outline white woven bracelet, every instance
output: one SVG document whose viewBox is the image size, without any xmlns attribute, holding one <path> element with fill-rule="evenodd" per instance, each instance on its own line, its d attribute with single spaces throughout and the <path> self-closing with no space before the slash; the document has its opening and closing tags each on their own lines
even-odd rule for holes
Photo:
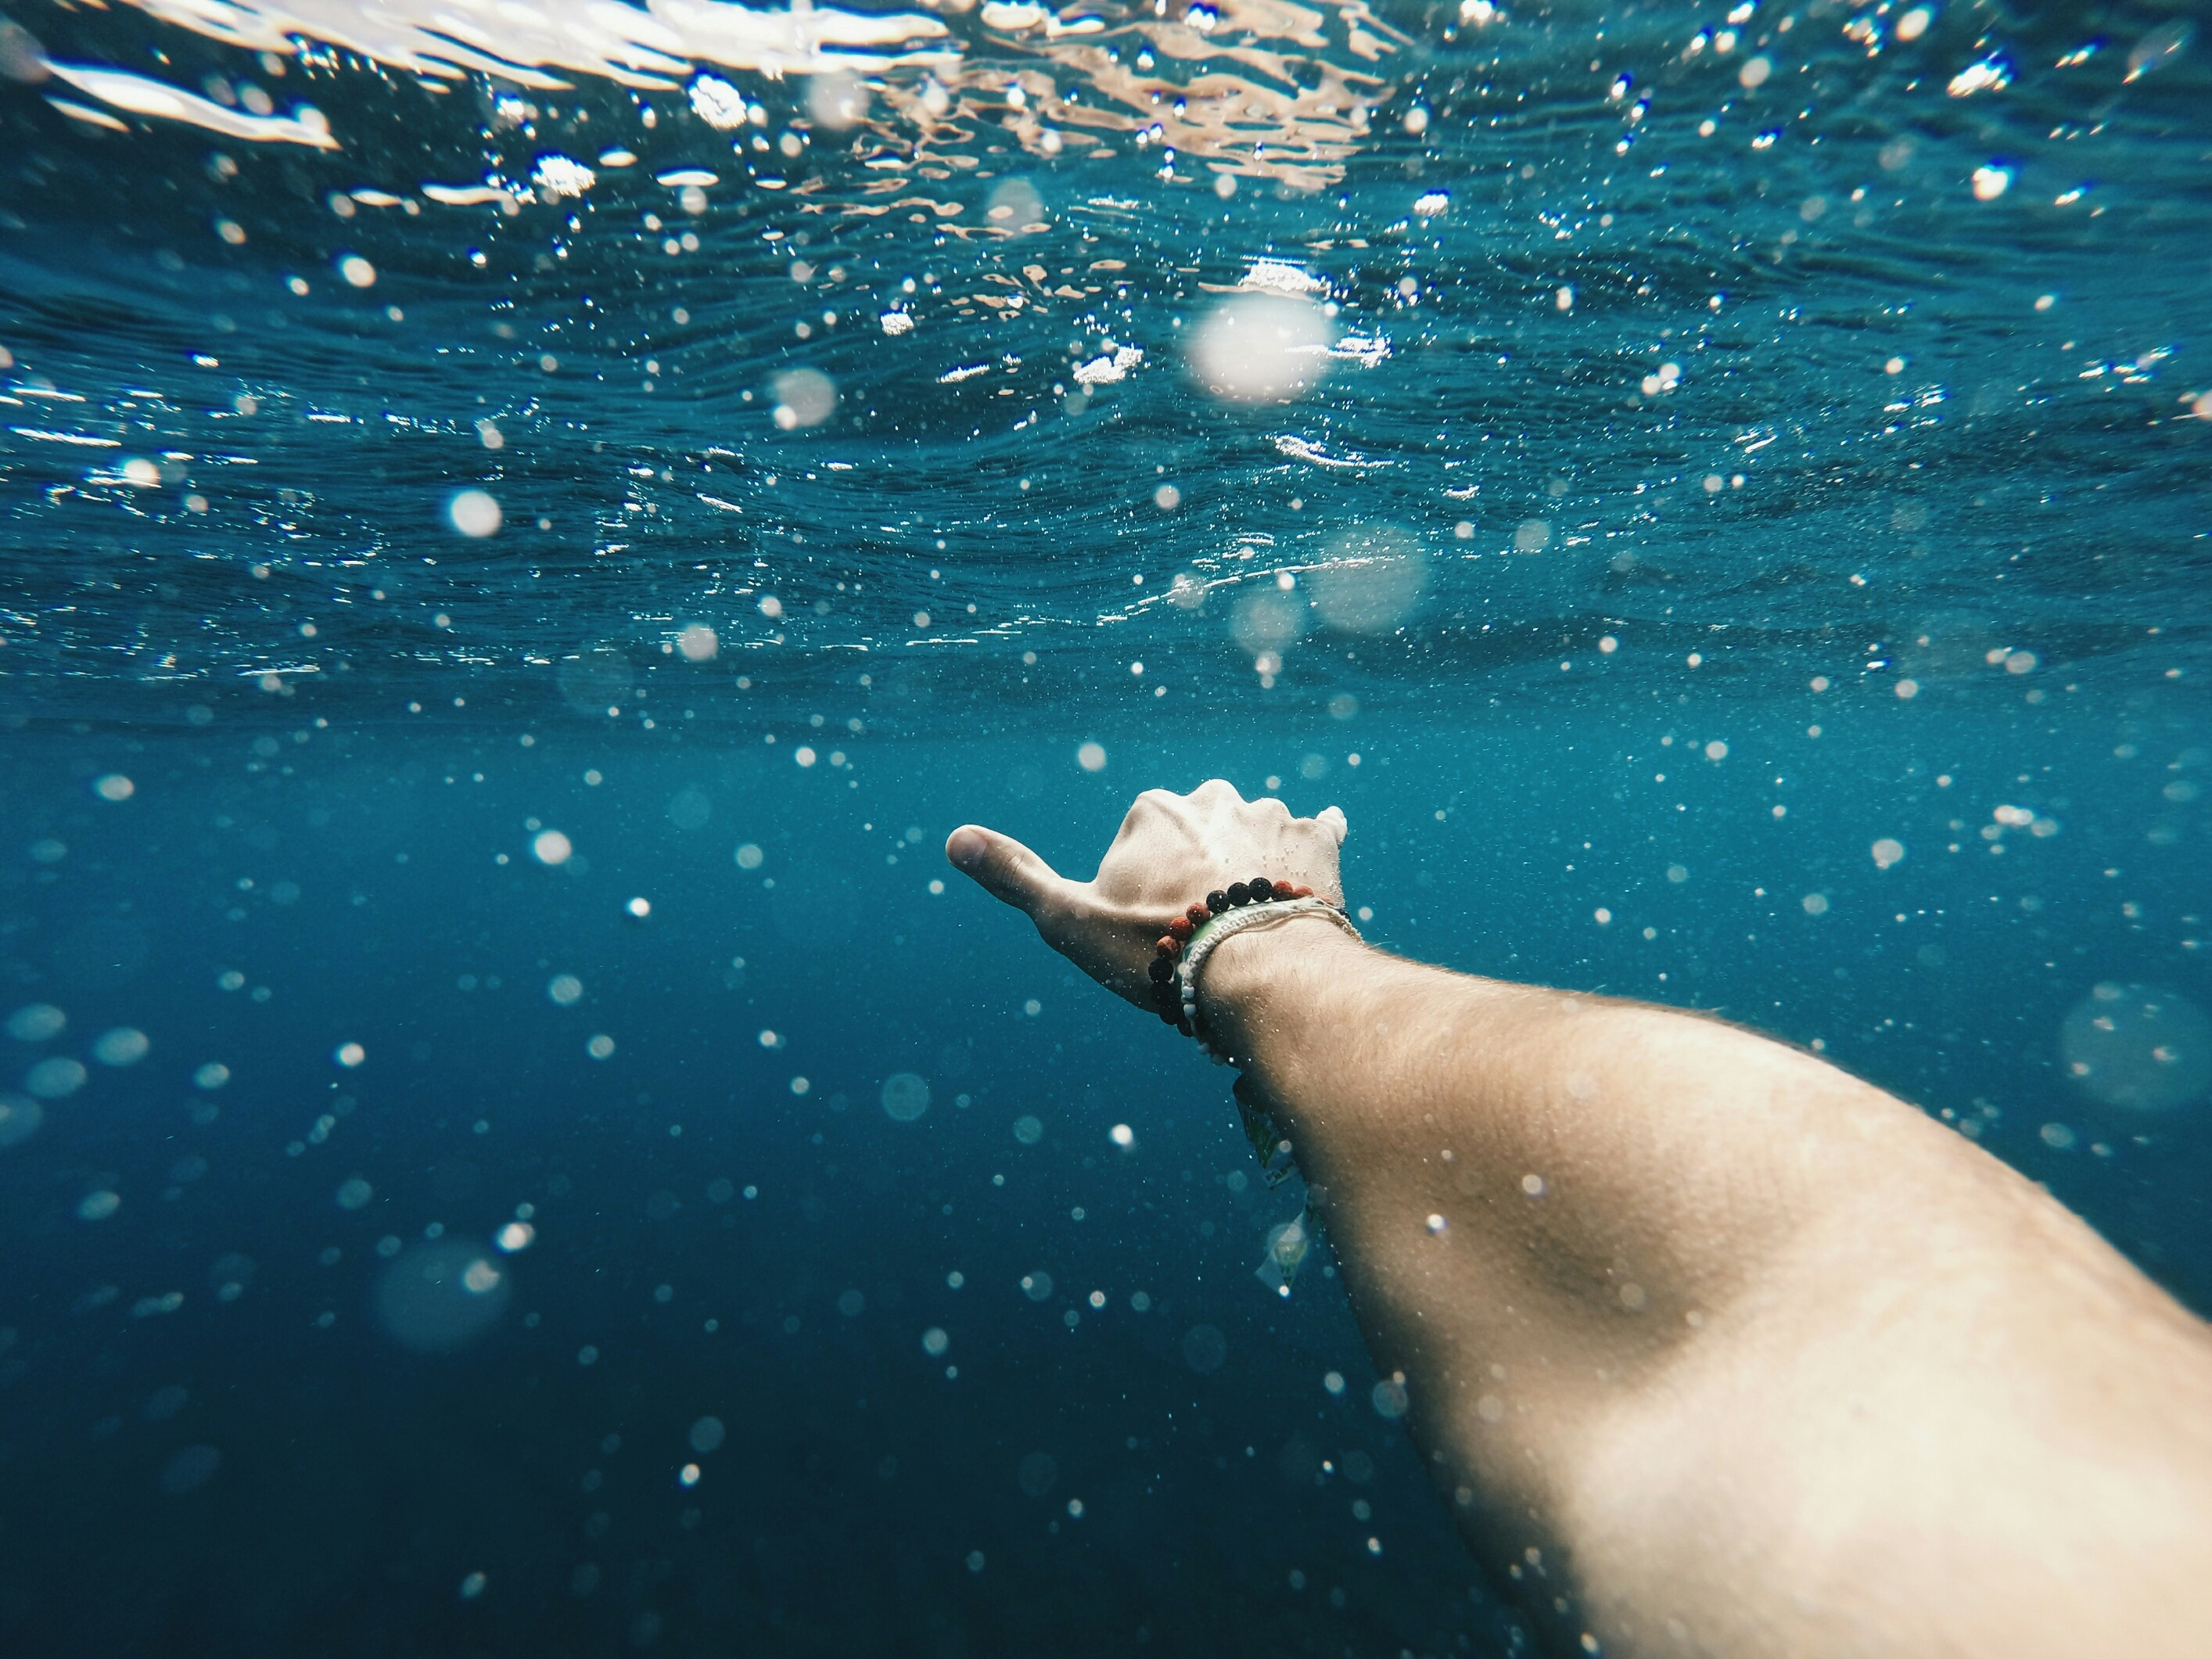
<svg viewBox="0 0 2212 1659">
<path fill-rule="evenodd" d="M 1184 948 L 1176 972 L 1182 1015 L 1181 1028 L 1219 1064 L 1228 1058 L 1214 1049 L 1200 1030 L 1198 977 L 1206 958 L 1221 942 L 1239 933 L 1310 914 L 1322 914 L 1357 940 L 1363 937 L 1340 908 L 1316 896 L 1249 905 L 1219 915 L 1203 926 Z"/>
</svg>

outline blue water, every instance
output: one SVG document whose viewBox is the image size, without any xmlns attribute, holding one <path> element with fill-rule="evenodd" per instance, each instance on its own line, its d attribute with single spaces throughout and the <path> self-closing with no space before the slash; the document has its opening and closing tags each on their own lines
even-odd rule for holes
<svg viewBox="0 0 2212 1659">
<path fill-rule="evenodd" d="M 1136 791 L 1210 777 L 1347 814 L 1346 892 L 1372 939 L 1449 966 L 1708 1009 L 1825 1050 L 2042 1181 L 2192 1308 L 2212 1308 L 2203 781 L 2210 57 L 2172 7 L 1932 11 L 1690 8 L 1190 13 L 927 13 L 848 82 L 713 58 L 702 24 L 649 64 L 531 47 L 519 24 L 445 75 L 346 9 L 226 41 L 156 10 L 20 7 L 0 33 L 0 1642 L 11 1652 L 1510 1653 L 1526 1643 L 1392 1420 L 1323 1251 L 1280 1298 L 1254 1272 L 1302 1191 L 1262 1179 L 1216 1067 L 1070 970 L 941 860 L 947 830 L 981 819 L 1085 875 Z M 1313 348 L 1206 344 L 1230 311 Z M 593 168 L 581 195 L 553 196 L 547 155 Z M 927 1083 L 919 1118 L 884 1109 L 898 1073 Z"/>
</svg>

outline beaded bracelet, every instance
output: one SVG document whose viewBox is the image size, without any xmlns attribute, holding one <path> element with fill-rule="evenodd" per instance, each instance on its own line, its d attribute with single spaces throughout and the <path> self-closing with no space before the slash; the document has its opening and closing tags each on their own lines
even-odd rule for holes
<svg viewBox="0 0 2212 1659">
<path fill-rule="evenodd" d="M 1224 940 L 1249 927 L 1310 913 L 1324 915 L 1357 939 L 1361 936 L 1339 907 L 1314 896 L 1311 888 L 1261 877 L 1209 893 L 1204 903 L 1194 903 L 1171 921 L 1158 941 L 1148 972 L 1155 988 L 1160 1017 L 1193 1037 L 1219 1063 L 1226 1057 L 1214 1050 L 1201 1032 L 1197 995 L 1198 975 L 1206 957 Z"/>
</svg>

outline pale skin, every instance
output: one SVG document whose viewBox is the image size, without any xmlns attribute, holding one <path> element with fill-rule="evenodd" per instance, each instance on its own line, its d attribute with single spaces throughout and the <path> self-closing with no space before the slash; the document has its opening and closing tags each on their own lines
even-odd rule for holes
<svg viewBox="0 0 2212 1659">
<path fill-rule="evenodd" d="M 1384 954 L 1310 915 L 1237 935 L 1213 952 L 1199 988 L 1208 1024 L 1296 1151 L 1378 1370 L 1403 1375 L 1410 1426 L 1471 1547 L 1559 1654 L 1767 1656 L 2189 1656 L 2212 1654 L 2212 1340 L 2204 1326 L 2033 1183 L 1924 1114 L 1808 1053 L 1696 1014 L 1464 975 Z M 1095 979 L 1150 1011 L 1146 967 L 1164 921 L 1208 891 L 1263 872 L 1340 902 L 1340 812 L 1304 819 L 1215 780 L 1189 794 L 1140 795 L 1091 881 L 1068 880 L 1012 838 L 972 824 L 951 834 L 947 856 Z"/>
</svg>

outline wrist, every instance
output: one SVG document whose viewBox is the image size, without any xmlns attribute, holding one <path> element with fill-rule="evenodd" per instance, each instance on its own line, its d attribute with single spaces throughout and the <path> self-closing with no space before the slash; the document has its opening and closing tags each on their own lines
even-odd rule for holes
<svg viewBox="0 0 2212 1659">
<path fill-rule="evenodd" d="M 1311 912 L 1285 917 L 1276 926 L 1244 932 L 1224 940 L 1207 959 L 1197 988 L 1200 1008 L 1208 1024 L 1241 1060 L 1250 1054 L 1247 1036 L 1256 1014 L 1271 1001 L 1292 994 L 1296 988 L 1334 975 L 1354 956 L 1370 953 L 1370 948 L 1327 916 Z"/>
</svg>

